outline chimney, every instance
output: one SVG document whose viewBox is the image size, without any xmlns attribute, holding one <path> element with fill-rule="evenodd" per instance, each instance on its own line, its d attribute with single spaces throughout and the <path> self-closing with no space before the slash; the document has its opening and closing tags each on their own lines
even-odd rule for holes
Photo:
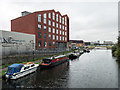
<svg viewBox="0 0 120 90">
<path fill-rule="evenodd" d="M 22 13 L 21 11 L 22 16 L 25 16 L 31 13 L 27 11 L 23 11 Z"/>
</svg>

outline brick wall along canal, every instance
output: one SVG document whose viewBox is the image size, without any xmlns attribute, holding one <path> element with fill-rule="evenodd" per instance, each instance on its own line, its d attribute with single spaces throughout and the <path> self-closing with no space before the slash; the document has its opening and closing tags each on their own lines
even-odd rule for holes
<svg viewBox="0 0 120 90">
<path fill-rule="evenodd" d="M 14 80 L 7 82 L 3 80 L 2 82 L 3 88 L 118 88 L 118 65 L 115 60 L 112 56 L 111 54 L 111 50 L 93 50 L 89 53 L 86 53 L 82 54 L 79 58 L 72 60 L 71 59 L 69 63 L 67 62 L 66 62 L 55 67 L 50 69 L 44 70 L 40 70 L 40 68 L 34 73 L 22 78 L 18 79 L 19 80 Z"/>
</svg>

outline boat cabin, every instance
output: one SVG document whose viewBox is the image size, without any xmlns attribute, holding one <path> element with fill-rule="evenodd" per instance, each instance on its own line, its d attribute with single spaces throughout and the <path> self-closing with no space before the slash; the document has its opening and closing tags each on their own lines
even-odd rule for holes
<svg viewBox="0 0 120 90">
<path fill-rule="evenodd" d="M 53 60 L 50 58 L 46 58 L 42 60 L 44 63 L 48 64 Z"/>
<path fill-rule="evenodd" d="M 7 74 L 9 75 L 13 75 L 15 73 L 20 72 L 20 71 L 23 66 L 22 64 L 12 64 L 12 65 L 8 67 Z"/>
<path fill-rule="evenodd" d="M 43 61 L 43 63 L 47 64 L 51 63 L 52 59 L 53 60 L 59 59 L 65 57 L 65 55 L 61 55 L 57 56 L 48 58 L 45 58 L 41 61 Z"/>
</svg>

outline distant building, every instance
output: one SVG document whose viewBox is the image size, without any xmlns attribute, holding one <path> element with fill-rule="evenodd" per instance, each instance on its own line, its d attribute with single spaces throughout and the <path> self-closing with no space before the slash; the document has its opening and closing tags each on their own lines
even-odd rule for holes
<svg viewBox="0 0 120 90">
<path fill-rule="evenodd" d="M 29 34 L 33 34 L 35 35 L 35 39 L 36 49 L 41 50 L 66 50 L 68 45 L 69 39 L 69 17 L 66 15 L 60 15 L 62 14 L 58 11 L 57 13 L 55 10 L 47 10 L 45 11 L 39 11 L 31 13 L 26 11 L 22 12 L 22 16 L 15 19 L 11 20 L 11 30 L 15 32 L 19 32 Z"/>
<path fill-rule="evenodd" d="M 115 44 L 111 41 L 104 41 L 103 44 Z"/>
<path fill-rule="evenodd" d="M 85 46 L 85 42 L 82 40 L 69 40 L 69 48 L 76 49 L 74 48 L 79 48 Z"/>
<path fill-rule="evenodd" d="M 5 55 L 20 54 L 32 52 L 35 48 L 35 35 L 31 34 L 20 33 L 16 32 L 4 31 L 0 30 L 1 35 L 0 36 L 0 44 L 2 48 L 1 52 L 3 56 Z"/>
<path fill-rule="evenodd" d="M 85 46 L 87 46 L 91 45 L 91 42 L 85 42 Z"/>
</svg>

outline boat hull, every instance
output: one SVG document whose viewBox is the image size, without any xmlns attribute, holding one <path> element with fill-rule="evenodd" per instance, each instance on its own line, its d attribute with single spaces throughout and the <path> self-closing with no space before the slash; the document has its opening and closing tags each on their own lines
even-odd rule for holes
<svg viewBox="0 0 120 90">
<path fill-rule="evenodd" d="M 67 61 L 69 61 L 69 59 L 64 59 L 66 60 L 57 61 L 53 63 L 51 63 L 48 65 L 40 65 L 40 67 L 41 69 L 46 68 L 50 68 L 58 65 Z"/>
<path fill-rule="evenodd" d="M 36 71 L 37 69 L 37 67 L 34 67 L 34 68 L 21 72 L 20 72 L 16 74 L 11 76 L 11 78 L 9 78 L 9 75 L 6 75 L 6 78 L 13 79 L 17 79 L 25 76 Z"/>
<path fill-rule="evenodd" d="M 77 55 L 71 54 L 69 55 L 69 59 L 75 59 L 79 57 L 80 55 L 81 54 Z"/>
</svg>

